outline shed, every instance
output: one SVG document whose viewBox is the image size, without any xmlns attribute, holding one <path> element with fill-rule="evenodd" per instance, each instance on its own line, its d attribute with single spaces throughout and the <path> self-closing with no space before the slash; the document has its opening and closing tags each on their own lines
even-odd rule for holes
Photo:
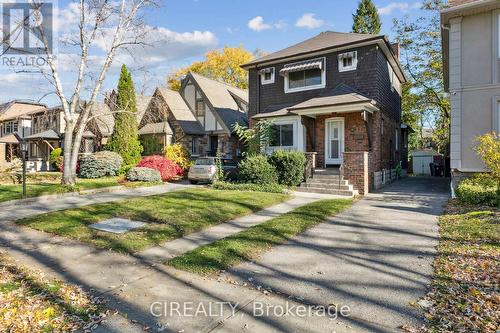
<svg viewBox="0 0 500 333">
<path fill-rule="evenodd" d="M 412 152 L 412 158 L 413 174 L 418 175 L 431 175 L 430 164 L 434 162 L 434 156 L 439 156 L 440 154 L 431 149 L 424 149 L 422 150 L 416 150 Z"/>
</svg>

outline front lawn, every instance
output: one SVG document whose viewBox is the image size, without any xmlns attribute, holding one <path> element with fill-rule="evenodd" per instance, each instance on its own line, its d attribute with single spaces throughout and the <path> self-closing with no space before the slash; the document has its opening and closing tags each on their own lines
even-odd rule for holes
<svg viewBox="0 0 500 333">
<path fill-rule="evenodd" d="M 439 220 L 441 239 L 438 249 L 438 256 L 434 262 L 435 274 L 431 291 L 426 297 L 426 304 L 428 324 L 426 330 L 430 332 L 498 332 L 500 325 L 500 210 L 489 207 L 465 206 L 455 201 L 451 201 L 446 208 L 446 212 Z"/>
<path fill-rule="evenodd" d="M 347 208 L 353 203 L 352 199 L 340 199 L 336 200 L 324 200 L 311 203 L 263 223 L 252 227 L 246 230 L 204 246 L 199 247 L 169 261 L 168 264 L 176 268 L 205 275 L 216 273 L 234 266 L 243 261 L 255 258 L 274 246 L 282 244 L 291 238 Z"/>
<path fill-rule="evenodd" d="M 20 220 L 16 223 L 39 230 L 63 236 L 90 243 L 99 247 L 112 249 L 117 251 L 132 253 L 182 236 L 225 221 L 260 210 L 271 205 L 285 200 L 288 196 L 283 194 L 236 191 L 222 191 L 207 189 L 189 189 L 181 191 L 141 198 L 135 198 L 116 202 L 91 205 L 80 208 L 60 211 L 45 214 Z M 140 221 L 147 222 L 147 226 L 130 231 L 124 234 L 115 234 L 94 230 L 87 225 L 113 217 L 120 217 Z"/>
<path fill-rule="evenodd" d="M 43 195 L 68 192 L 68 189 L 62 186 L 59 181 L 55 182 L 31 183 L 27 183 L 27 197 L 35 197 Z M 102 177 L 104 178 L 92 179 L 77 179 L 76 189 L 81 190 L 85 190 L 102 188 L 121 185 L 118 182 L 119 177 Z M 21 199 L 22 195 L 22 184 L 9 184 L 7 185 L 0 185 L 0 202 L 18 199 Z"/>
<path fill-rule="evenodd" d="M 101 300 L 93 297 L 85 292 L 79 287 L 48 278 L 39 272 L 32 271 L 20 266 L 11 258 L 0 251 L 0 332 L 74 332 L 80 330 L 85 330 L 98 323 L 102 317 L 103 309 Z"/>
</svg>

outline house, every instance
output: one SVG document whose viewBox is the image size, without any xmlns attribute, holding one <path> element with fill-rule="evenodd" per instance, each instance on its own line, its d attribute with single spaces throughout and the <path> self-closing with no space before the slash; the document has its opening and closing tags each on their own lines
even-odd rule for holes
<svg viewBox="0 0 500 333">
<path fill-rule="evenodd" d="M 20 157 L 19 146 L 19 141 L 15 134 L 22 138 L 31 134 L 31 118 L 28 114 L 35 110 L 42 110 L 47 107 L 43 104 L 27 101 L 15 100 L 0 105 L 0 164 L 10 161 L 13 157 Z"/>
<path fill-rule="evenodd" d="M 379 177 L 385 175 L 384 170 L 391 170 L 408 157 L 403 155 L 402 132 L 401 115 L 401 84 L 407 80 L 399 61 L 399 46 L 390 43 L 386 36 L 326 31 L 312 38 L 255 60 L 241 66 L 249 71 L 249 108 L 248 115 L 252 127 L 262 118 L 274 122 L 275 134 L 268 151 L 279 149 L 291 149 L 306 152 L 309 157 L 315 156 L 315 166 L 325 174 L 343 178 L 356 190 L 362 193 L 368 192 Z M 330 189 L 328 182 L 317 182 L 318 188 Z"/>
<path fill-rule="evenodd" d="M 240 156 L 242 147 L 238 137 L 234 134 L 233 128 L 235 124 L 247 125 L 248 92 L 219 81 L 213 80 L 195 73 L 188 73 L 182 81 L 180 92 L 161 87 L 157 88 L 142 120 L 139 131 L 145 151 L 151 154 L 162 152 L 164 147 L 174 143 L 180 143 L 194 156 L 215 155 L 218 149 L 224 155 L 236 158 Z"/>
<path fill-rule="evenodd" d="M 456 186 L 461 179 L 486 170 L 484 165 L 474 150 L 475 140 L 477 136 L 493 131 L 500 132 L 500 0 L 450 0 L 448 7 L 441 12 L 442 34 L 443 65 L 445 90 L 450 93 L 451 115 L 450 142 L 450 162 L 453 186 Z"/>
</svg>

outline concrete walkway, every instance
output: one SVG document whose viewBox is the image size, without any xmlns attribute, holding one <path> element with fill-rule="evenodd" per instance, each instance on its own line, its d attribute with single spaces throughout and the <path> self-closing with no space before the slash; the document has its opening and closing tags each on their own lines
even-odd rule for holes
<svg viewBox="0 0 500 333">
<path fill-rule="evenodd" d="M 137 254 L 141 258 L 151 262 L 163 263 L 167 260 L 185 253 L 200 246 L 208 244 L 231 235 L 242 231 L 248 228 L 265 222 L 273 218 L 289 212 L 304 205 L 323 199 L 337 199 L 346 197 L 333 195 L 309 193 L 295 192 L 291 200 L 278 204 L 274 205 L 258 212 L 237 218 L 214 226 L 172 241 L 167 242 L 163 245 L 150 248 Z"/>
<path fill-rule="evenodd" d="M 108 306 L 121 314 L 108 319 L 96 332 L 143 332 L 146 327 L 148 332 L 390 332 L 401 324 L 411 322 L 418 323 L 421 315 L 407 303 L 415 301 L 424 293 L 431 274 L 431 263 L 437 238 L 436 219 L 446 198 L 446 184 L 437 181 L 408 179 L 392 185 L 383 193 L 370 195 L 339 216 L 319 225 L 284 245 L 275 248 L 253 264 L 243 264 L 216 279 L 205 278 L 179 271 L 163 265 L 149 263 L 139 257 L 122 255 L 30 229 L 16 226 L 10 222 L 0 223 L 0 247 L 29 267 L 39 269 L 104 296 L 108 301 Z M 352 311 L 349 317 L 339 318 L 317 315 L 312 316 L 292 311 L 292 315 L 282 315 L 282 310 L 288 307 L 329 304 L 348 305 Z M 269 294 L 262 292 L 263 286 L 270 286 L 274 292 Z M 196 313 L 201 305 L 206 312 Z"/>
<path fill-rule="evenodd" d="M 135 188 L 124 188 L 112 191 L 104 191 L 95 193 L 67 195 L 56 197 L 53 195 L 30 198 L 22 200 L 15 200 L 12 202 L 7 201 L 0 204 L 0 223 L 6 221 L 42 214 L 47 212 L 80 207 L 92 204 L 110 202 L 136 197 L 156 195 L 187 188 L 194 186 L 187 183 L 168 183 L 163 185 Z"/>
</svg>

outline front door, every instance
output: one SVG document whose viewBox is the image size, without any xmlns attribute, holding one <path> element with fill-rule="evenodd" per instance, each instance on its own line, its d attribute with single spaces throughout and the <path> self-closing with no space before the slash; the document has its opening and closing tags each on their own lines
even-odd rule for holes
<svg viewBox="0 0 500 333">
<path fill-rule="evenodd" d="M 330 165 L 340 165 L 342 162 L 342 154 L 344 151 L 344 122 L 343 118 L 333 118 L 325 120 L 325 164 Z"/>
<path fill-rule="evenodd" d="M 210 136 L 210 152 L 211 156 L 215 156 L 217 152 L 218 146 L 218 136 Z"/>
</svg>

